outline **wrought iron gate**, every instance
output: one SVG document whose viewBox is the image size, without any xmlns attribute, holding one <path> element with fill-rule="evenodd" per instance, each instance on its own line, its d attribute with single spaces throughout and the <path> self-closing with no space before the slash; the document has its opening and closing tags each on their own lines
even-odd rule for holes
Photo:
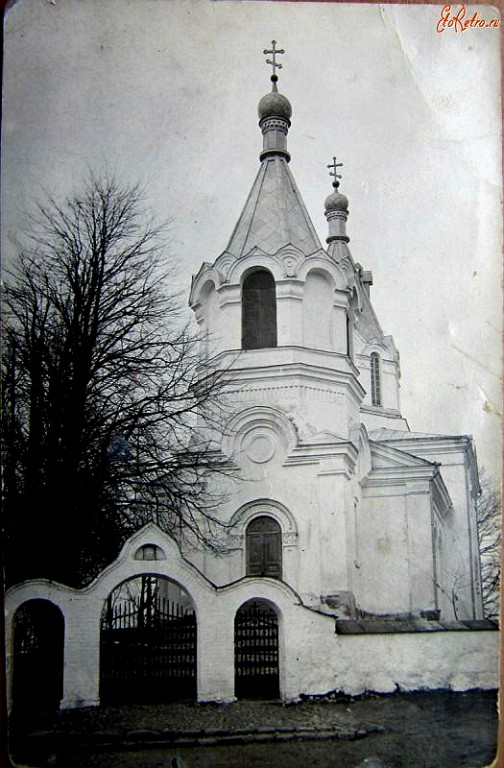
<svg viewBox="0 0 504 768">
<path fill-rule="evenodd" d="M 63 670 L 64 620 L 60 610 L 47 600 L 33 599 L 20 606 L 15 613 L 14 622 L 13 671 L 13 707 L 20 711 L 57 709 L 63 694 Z"/>
<path fill-rule="evenodd" d="M 140 703 L 196 698 L 196 643 L 197 631 L 196 618 L 192 608 L 158 594 L 158 578 L 144 575 L 139 590 L 127 599 L 115 600 L 110 596 L 102 619 L 100 659 L 100 698 L 103 703 L 135 702 Z"/>
<path fill-rule="evenodd" d="M 238 611 L 235 618 L 235 695 L 239 698 L 250 698 L 271 699 L 279 697 L 278 619 L 273 609 L 261 601 L 251 601 L 244 604 Z"/>
</svg>

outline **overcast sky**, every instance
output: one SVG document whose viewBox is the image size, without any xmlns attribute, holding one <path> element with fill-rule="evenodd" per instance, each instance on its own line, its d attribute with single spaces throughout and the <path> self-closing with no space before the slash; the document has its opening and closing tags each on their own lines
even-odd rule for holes
<svg viewBox="0 0 504 768">
<path fill-rule="evenodd" d="M 257 123 L 257 102 L 270 88 L 270 71 L 261 52 L 275 39 L 285 51 L 278 89 L 292 102 L 293 116 L 288 140 L 293 173 L 322 242 L 328 233 L 322 205 L 331 188 L 326 166 L 335 154 L 344 162 L 341 190 L 350 198 L 348 230 L 353 258 L 373 274 L 372 300 L 384 332 L 393 335 L 402 359 L 402 411 L 414 431 L 474 435 L 479 461 L 496 475 L 500 472 L 501 270 L 502 237 L 500 140 L 499 29 L 436 30 L 442 5 L 418 6 L 192 0 L 20 0 L 7 15 L 5 32 L 3 153 L 3 254 L 9 254 L 24 211 L 48 191 L 63 196 L 76 188 L 89 169 L 113 168 L 125 181 L 143 183 L 151 209 L 161 218 L 173 217 L 172 242 L 187 290 L 202 261 L 213 262 L 226 246 L 257 172 L 262 139 Z M 467 11 L 487 20 L 498 17 L 495 9 L 477 4 Z"/>
</svg>

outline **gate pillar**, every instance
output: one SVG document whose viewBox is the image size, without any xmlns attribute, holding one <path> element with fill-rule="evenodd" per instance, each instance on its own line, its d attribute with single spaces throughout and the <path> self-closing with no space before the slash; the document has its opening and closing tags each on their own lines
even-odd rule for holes
<svg viewBox="0 0 504 768">
<path fill-rule="evenodd" d="M 64 651 L 64 659 L 63 698 L 61 702 L 61 709 L 67 709 L 99 705 L 99 650 L 101 601 L 95 605 L 85 605 L 80 601 L 76 601 L 69 606 L 66 615 L 66 627 Z M 84 622 L 83 616 L 87 617 Z"/>
<path fill-rule="evenodd" d="M 198 701 L 216 701 L 229 702 L 237 700 L 234 694 L 234 645 L 233 612 L 225 605 L 216 604 L 209 600 L 201 607 L 198 613 Z"/>
</svg>

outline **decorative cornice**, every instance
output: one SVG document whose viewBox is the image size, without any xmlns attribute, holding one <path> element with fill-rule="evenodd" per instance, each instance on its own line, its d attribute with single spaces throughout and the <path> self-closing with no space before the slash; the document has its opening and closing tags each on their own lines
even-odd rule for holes
<svg viewBox="0 0 504 768">
<path fill-rule="evenodd" d="M 394 634 L 405 633 L 461 631 L 498 631 L 498 624 L 490 620 L 476 620 L 440 621 L 416 618 L 391 620 L 376 618 L 366 620 L 336 619 L 336 633 L 344 635 L 373 634 Z"/>
<path fill-rule="evenodd" d="M 259 120 L 259 125 L 264 133 L 266 130 L 276 129 L 280 130 L 286 134 L 288 133 L 288 129 L 291 124 L 290 119 L 276 116 L 268 116 Z"/>
<path fill-rule="evenodd" d="M 265 149 L 261 151 L 260 156 L 260 160 L 263 161 L 269 157 L 278 156 L 284 158 L 286 162 L 290 162 L 291 156 L 289 152 L 285 149 L 281 148 L 268 148 L 270 149 Z"/>
<path fill-rule="evenodd" d="M 337 474 L 342 473 L 346 474 L 349 470 L 353 470 L 358 458 L 358 453 L 354 445 L 349 441 L 336 441 L 332 443 L 299 443 L 286 459 L 283 466 L 302 464 L 316 464 L 324 460 L 333 459 L 345 462 L 331 469 L 325 469 L 319 474 Z"/>
<path fill-rule="evenodd" d="M 318 394 L 317 399 L 324 402 L 336 402 L 344 397 L 344 392 L 340 392 L 319 387 L 305 385 L 296 383 L 297 384 L 289 384 L 273 386 L 265 386 L 249 387 L 245 390 L 240 388 L 236 390 L 227 390 L 237 392 L 241 394 L 250 394 L 253 398 L 258 394 L 277 392 L 284 392 L 287 390 L 300 390 Z"/>
<path fill-rule="evenodd" d="M 454 436 L 443 435 L 421 436 L 414 433 L 405 433 L 404 437 L 395 437 L 391 439 L 382 439 L 380 442 L 391 446 L 400 450 L 407 451 L 417 456 L 437 454 L 449 455 L 464 454 L 464 459 L 468 456 L 470 462 L 475 462 L 474 454 L 471 437 L 466 435 Z M 449 463 L 443 460 L 443 465 Z"/>
<path fill-rule="evenodd" d="M 403 419 L 402 414 L 397 409 L 393 409 L 385 408 L 382 406 L 374 406 L 366 404 L 362 404 L 360 407 L 360 412 L 372 415 L 376 415 L 391 418 Z"/>
<path fill-rule="evenodd" d="M 358 380 L 359 370 L 345 354 L 294 346 L 281 346 L 273 349 L 239 350 L 228 350 L 217 357 L 216 364 L 220 358 L 224 364 L 227 356 L 232 355 L 232 360 L 226 375 L 231 383 L 262 381 L 267 385 L 270 380 L 283 381 L 297 377 L 301 380 L 332 384 L 339 384 L 351 390 L 360 403 L 366 392 Z M 295 386 L 301 382 L 294 381 Z"/>
<path fill-rule="evenodd" d="M 287 243 L 270 255 L 256 245 L 239 258 L 226 251 L 217 258 L 214 264 L 204 263 L 197 274 L 193 276 L 189 304 L 195 311 L 201 300 L 201 291 L 208 282 L 212 282 L 221 298 L 221 307 L 232 301 L 241 302 L 241 284 L 245 273 L 251 269 L 262 267 L 271 271 L 278 286 L 290 280 L 295 280 L 302 286 L 310 271 L 316 269 L 324 271 L 333 282 L 333 288 L 337 291 L 349 291 L 354 282 L 353 277 L 354 273 L 353 266 L 346 270 L 344 262 L 336 263 L 321 247 L 309 254 L 304 253 L 291 243 Z"/>
</svg>

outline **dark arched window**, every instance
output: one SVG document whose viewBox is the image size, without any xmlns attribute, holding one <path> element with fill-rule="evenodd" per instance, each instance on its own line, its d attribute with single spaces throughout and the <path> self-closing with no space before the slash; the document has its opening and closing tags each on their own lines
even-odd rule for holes
<svg viewBox="0 0 504 768">
<path fill-rule="evenodd" d="M 261 270 L 252 273 L 244 280 L 242 292 L 242 349 L 253 349 L 269 347 L 275 347 L 277 342 L 276 300 L 275 281 L 270 272 Z"/>
<path fill-rule="evenodd" d="M 247 576 L 268 576 L 274 578 L 282 578 L 282 541 L 280 525 L 272 518 L 267 516 L 256 517 L 248 526 L 246 533 L 246 544 Z"/>
<path fill-rule="evenodd" d="M 380 370 L 380 359 L 378 353 L 374 352 L 370 355 L 371 377 L 371 401 L 373 406 L 382 406 L 382 400 Z"/>
</svg>

